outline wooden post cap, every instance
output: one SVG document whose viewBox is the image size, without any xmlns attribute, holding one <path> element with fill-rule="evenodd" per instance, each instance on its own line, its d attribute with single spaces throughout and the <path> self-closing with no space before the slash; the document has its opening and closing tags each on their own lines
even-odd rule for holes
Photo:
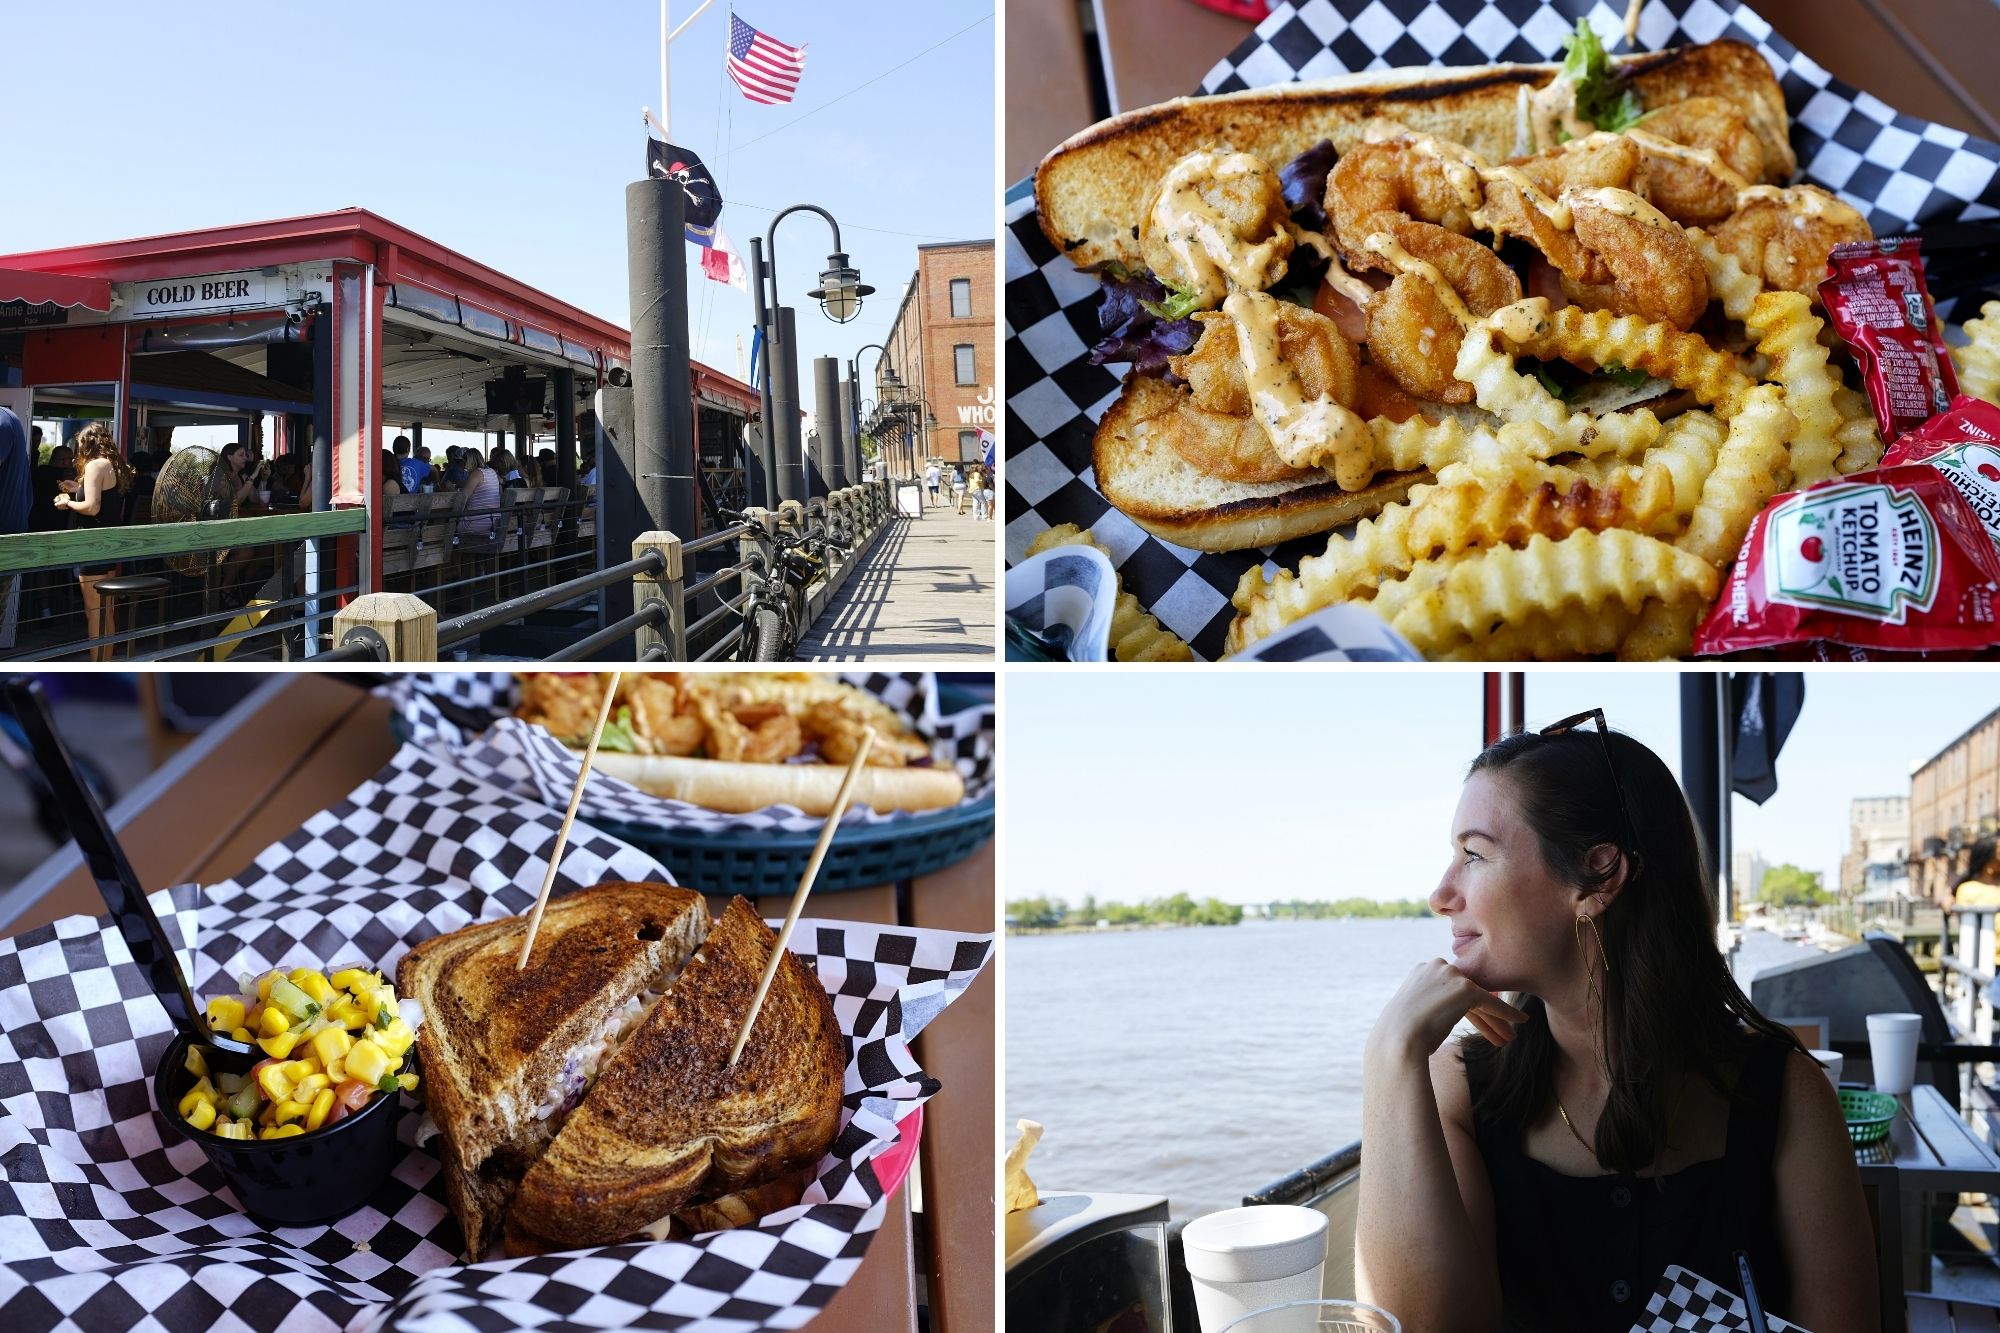
<svg viewBox="0 0 2000 1333">
<path fill-rule="evenodd" d="M 437 660 L 437 613 L 420 598 L 410 594 L 389 592 L 376 592 L 361 595 L 335 613 L 334 620 L 334 647 L 340 647 L 352 632 L 378 637 L 387 649 L 389 661 L 397 662 L 429 662 Z"/>
<path fill-rule="evenodd" d="M 660 582 L 677 582 L 682 578 L 683 570 L 682 541 L 677 535 L 666 531 L 649 531 L 634 539 L 632 549 L 634 559 L 639 558 L 652 549 L 660 549 L 665 557 L 665 570 L 657 576 L 639 575 L 640 580 L 650 579 Z"/>
</svg>

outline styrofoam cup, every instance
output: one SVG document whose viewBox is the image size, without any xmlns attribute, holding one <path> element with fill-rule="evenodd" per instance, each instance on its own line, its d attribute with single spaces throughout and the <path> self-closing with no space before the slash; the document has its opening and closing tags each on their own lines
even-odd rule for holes
<svg viewBox="0 0 2000 1333">
<path fill-rule="evenodd" d="M 1844 1055 L 1838 1051 L 1823 1049 L 1814 1049 L 1809 1053 L 1821 1066 L 1837 1092 L 1841 1075 L 1844 1065 Z"/>
<path fill-rule="evenodd" d="M 1899 1095 L 1910 1093 L 1914 1081 L 1916 1058 L 1922 1023 L 1921 1016 L 1913 1013 L 1875 1013 L 1867 1016 L 1871 1059 L 1875 1089 L 1880 1092 Z"/>
<path fill-rule="evenodd" d="M 1328 1217 L 1314 1209 L 1288 1205 L 1262 1205 L 1218 1211 L 1190 1222 L 1182 1233 L 1185 1262 L 1193 1287 L 1202 1333 L 1218 1333 L 1249 1313 L 1288 1302 L 1319 1298 L 1328 1241 Z M 1310 1307 L 1275 1311 L 1238 1325 L 1234 1333 L 1315 1333 L 1316 1319 Z"/>
</svg>

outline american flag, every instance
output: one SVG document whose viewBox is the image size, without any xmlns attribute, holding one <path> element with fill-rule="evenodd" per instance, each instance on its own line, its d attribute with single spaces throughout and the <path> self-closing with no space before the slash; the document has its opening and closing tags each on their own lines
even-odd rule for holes
<svg viewBox="0 0 2000 1333">
<path fill-rule="evenodd" d="M 732 12 L 730 41 L 726 64 L 728 74 L 750 101 L 773 105 L 789 103 L 800 79 L 805 61 L 805 49 L 780 42 L 750 26 Z"/>
</svg>

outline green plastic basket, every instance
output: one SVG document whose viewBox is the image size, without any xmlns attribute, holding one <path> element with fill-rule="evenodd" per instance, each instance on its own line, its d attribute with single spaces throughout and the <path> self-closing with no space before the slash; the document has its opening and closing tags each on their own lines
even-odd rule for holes
<svg viewBox="0 0 2000 1333">
<path fill-rule="evenodd" d="M 1898 1099 L 1891 1095 L 1867 1090 L 1842 1088 L 1838 1093 L 1852 1144 L 1863 1145 L 1879 1142 L 1887 1136 L 1899 1107 Z"/>
<path fill-rule="evenodd" d="M 991 796 L 945 811 L 844 829 L 835 834 L 813 892 L 837 892 L 893 883 L 939 871 L 969 856 L 993 836 L 995 802 Z M 701 833 L 613 821 L 597 821 L 600 829 L 658 857 L 680 884 L 708 895 L 740 894 L 746 897 L 792 895 L 818 838 L 818 829 L 797 833 Z"/>
</svg>

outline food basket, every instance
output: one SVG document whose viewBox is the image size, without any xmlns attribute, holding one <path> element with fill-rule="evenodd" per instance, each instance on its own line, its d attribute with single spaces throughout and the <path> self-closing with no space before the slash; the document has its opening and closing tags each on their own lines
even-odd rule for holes
<svg viewBox="0 0 2000 1333">
<path fill-rule="evenodd" d="M 1205 551 L 1178 545 L 1114 508 L 1100 489 L 1094 446 L 1098 425 L 1120 397 L 1125 362 L 1092 363 L 1092 345 L 1102 337 L 1099 278 L 1078 268 L 1044 235 L 1036 218 L 1032 179 L 1009 188 L 1003 212 L 1007 382 L 1004 479 L 1005 563 L 1010 573 L 1027 564 L 1031 545 L 1047 531 L 1073 524 L 1106 550 L 1120 580 L 1093 585 L 1092 599 L 1111 600 L 1126 592 L 1199 659 L 1219 660 L 1228 653 L 1239 581 L 1251 571 L 1296 570 L 1329 547 L 1322 532 L 1259 549 Z M 1878 238 L 1922 231 L 1939 318 L 1955 327 L 1997 292 L 1990 256 L 1960 262 L 1959 246 L 1990 225 L 2000 201 L 2000 145 L 1912 117 L 1830 76 L 1742 0 L 1647 0 L 1640 13 L 1638 51 L 1727 39 L 1753 45 L 1771 67 L 1785 101 L 1801 181 L 1828 189 L 1861 212 Z M 1567 37 L 1586 16 L 1608 42 L 1626 5 L 1580 0 L 1525 0 L 1512 4 L 1439 4 L 1426 0 L 1281 0 L 1249 36 L 1202 79 L 1197 95 L 1226 94 L 1369 71 L 1561 60 Z M 1308 629 L 1293 638 L 1274 633 L 1237 658 L 1288 661 L 1379 660 L 1383 645 L 1358 641 L 1346 627 L 1297 621 Z M 1040 617 L 1023 615 L 1010 578 L 1006 613 L 1030 634 L 1046 628 Z M 1009 649 L 1019 653 L 1026 636 L 1012 636 Z M 1092 656 L 1072 645 L 1070 657 Z"/>
<path fill-rule="evenodd" d="M 681 821 L 618 816 L 591 809 L 588 797 L 578 819 L 658 858 L 678 880 L 711 895 L 788 896 L 794 892 L 820 833 L 819 819 L 771 820 L 756 815 Z M 990 753 L 978 738 L 960 734 L 957 743 L 962 755 L 969 745 L 983 754 L 970 798 L 947 810 L 877 816 L 851 811 L 835 836 L 815 884 L 815 893 L 840 892 L 913 879 L 957 864 L 994 836 L 995 800 L 989 779 Z M 991 703 L 978 692 L 948 680 L 918 681 L 915 672 L 906 677 L 849 678 L 886 699 L 902 698 L 898 683 L 920 692 L 935 689 L 934 716 L 946 719 L 988 709 L 983 731 L 991 736 Z M 462 678 L 449 686 L 461 713 L 498 717 L 507 710 L 497 695 Z M 406 693 L 391 720 L 397 740 L 429 748 L 439 744 L 438 734 L 417 721 Z M 663 808 L 683 805 L 639 797 L 640 802 Z M 461 764 L 478 757 L 459 751 Z M 918 731 L 929 734 L 920 718 Z"/>
<path fill-rule="evenodd" d="M 1858 1146 L 1880 1142 L 1887 1136 L 1899 1107 L 1897 1099 L 1891 1095 L 1867 1090 L 1842 1088 L 1838 1093 L 1852 1143 Z"/>
</svg>

